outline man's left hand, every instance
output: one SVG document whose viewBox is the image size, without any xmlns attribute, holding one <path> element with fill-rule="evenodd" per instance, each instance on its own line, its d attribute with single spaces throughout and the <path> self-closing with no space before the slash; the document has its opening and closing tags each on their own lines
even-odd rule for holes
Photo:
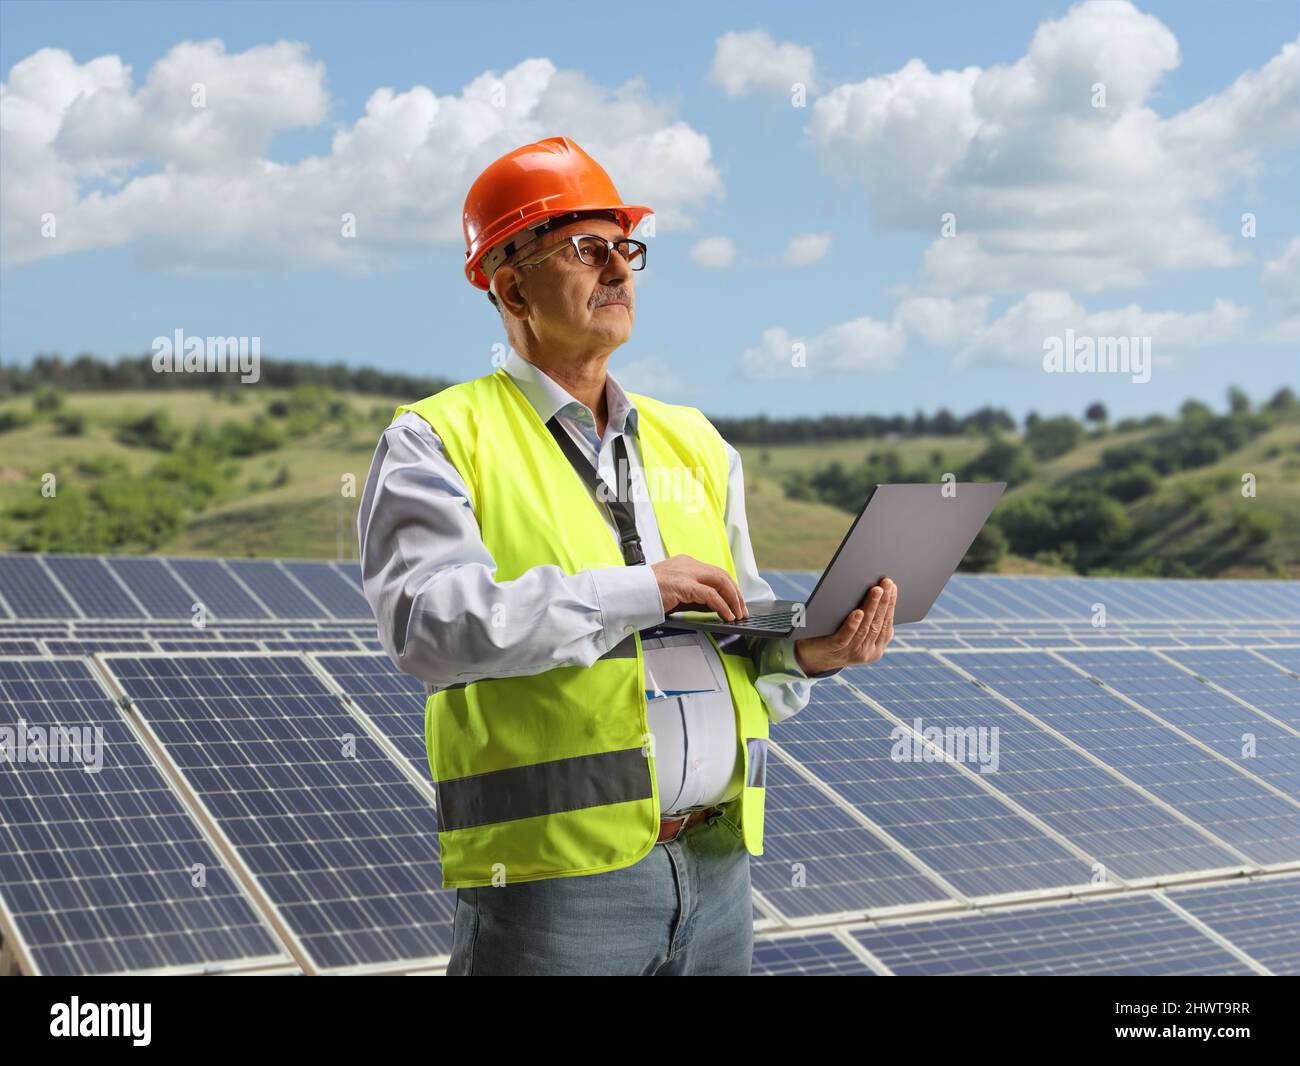
<svg viewBox="0 0 1300 1066">
<path fill-rule="evenodd" d="M 795 641 L 796 658 L 805 673 L 810 675 L 841 667 L 875 662 L 881 658 L 893 635 L 894 612 L 897 599 L 897 586 L 890 578 L 885 578 L 870 590 L 861 607 L 850 613 L 837 632 L 823 637 L 799 639 Z"/>
</svg>

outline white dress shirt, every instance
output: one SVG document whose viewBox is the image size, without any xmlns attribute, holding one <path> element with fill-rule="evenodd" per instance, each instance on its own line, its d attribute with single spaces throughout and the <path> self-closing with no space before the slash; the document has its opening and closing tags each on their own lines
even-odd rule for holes
<svg viewBox="0 0 1300 1066">
<path fill-rule="evenodd" d="M 614 441 L 624 437 L 637 526 L 647 564 L 593 569 L 569 575 L 556 565 L 537 565 L 511 581 L 495 581 L 496 564 L 483 543 L 467 488 L 428 422 L 413 412 L 404 412 L 382 433 L 360 502 L 358 528 L 364 589 L 376 617 L 381 641 L 397 668 L 424 681 L 429 691 L 482 678 L 531 675 L 560 666 L 590 665 L 633 632 L 650 630 L 665 621 L 663 603 L 651 565 L 666 557 L 641 470 L 635 408 L 612 374 L 607 375 L 608 422 L 603 437 L 597 436 L 594 413 L 543 372 L 512 351 L 503 366 L 545 423 L 554 415 L 607 485 L 616 486 Z M 662 638 L 643 633 L 643 649 L 690 644 L 704 650 L 717 690 L 650 700 L 648 710 L 662 813 L 669 814 L 731 800 L 740 790 L 730 785 L 740 756 L 732 701 L 719 655 L 703 633 L 669 629 Z M 806 706 L 812 682 L 838 671 L 808 677 L 797 663 L 793 639 L 718 638 L 743 640 L 758 664 L 757 688 L 773 721 L 786 719 Z M 739 587 L 749 607 L 776 598 L 755 564 L 747 526 L 741 459 L 728 444 L 729 472 L 725 520 Z M 516 625 L 491 626 L 492 613 L 503 609 Z M 617 545 L 619 533 L 606 504 L 598 503 Z"/>
</svg>

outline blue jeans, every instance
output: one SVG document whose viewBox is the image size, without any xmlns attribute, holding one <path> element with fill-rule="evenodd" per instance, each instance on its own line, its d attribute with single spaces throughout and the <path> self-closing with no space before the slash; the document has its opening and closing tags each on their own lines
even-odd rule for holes
<svg viewBox="0 0 1300 1066">
<path fill-rule="evenodd" d="M 748 854 L 742 842 L 733 802 L 723 813 L 688 829 L 674 841 L 657 845 L 635 865 L 606 873 L 458 890 L 449 975 L 749 975 L 753 947 L 751 886 Z"/>
</svg>

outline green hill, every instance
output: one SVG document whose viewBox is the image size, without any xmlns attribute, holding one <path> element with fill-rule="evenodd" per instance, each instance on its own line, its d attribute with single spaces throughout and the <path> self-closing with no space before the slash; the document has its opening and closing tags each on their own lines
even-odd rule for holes
<svg viewBox="0 0 1300 1066">
<path fill-rule="evenodd" d="M 843 439 L 793 444 L 741 444 L 750 527 L 759 564 L 769 568 L 820 569 L 846 529 L 869 481 L 936 479 L 944 473 L 990 478 L 1006 463 L 1019 475 L 994 516 L 1017 518 L 1004 528 L 1013 550 L 1000 555 L 993 568 L 1003 572 L 1171 573 L 1204 576 L 1300 576 L 1300 409 L 1292 402 L 1267 411 L 1204 423 L 1200 437 L 1224 436 L 1232 448 L 1195 449 L 1188 466 L 1159 472 L 1150 467 L 1197 438 L 1196 425 L 1175 420 L 1106 431 L 1071 429 L 1060 455 L 1043 427 L 1025 434 L 995 430 L 939 436 Z M 355 507 L 377 439 L 396 405 L 411 397 L 346 393 L 316 384 L 288 388 L 262 384 L 252 390 L 144 389 L 14 395 L 0 401 L 0 546 L 5 550 L 91 551 L 355 558 Z M 1075 506 L 1082 507 L 1066 543 L 1050 523 Z M 1256 496 L 1242 497 L 1242 474 L 1254 474 Z M 1190 415 L 1204 419 L 1208 412 L 1196 404 Z"/>
</svg>

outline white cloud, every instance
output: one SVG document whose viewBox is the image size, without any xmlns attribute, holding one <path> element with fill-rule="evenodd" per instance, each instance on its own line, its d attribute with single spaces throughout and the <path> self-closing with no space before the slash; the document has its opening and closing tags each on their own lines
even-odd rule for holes
<svg viewBox="0 0 1300 1066">
<path fill-rule="evenodd" d="M 911 335 L 918 336 L 926 343 L 935 347 L 951 349 L 965 344 L 983 327 L 989 300 L 979 297 L 953 299 L 942 297 L 913 297 L 902 301 L 895 307 L 895 319 Z"/>
<path fill-rule="evenodd" d="M 1162 119 L 1149 105 L 1161 79 L 1179 64 L 1178 42 L 1163 23 L 1122 0 L 1090 0 L 1039 26 L 1024 57 L 1008 65 L 933 71 L 916 58 L 894 72 L 834 87 L 812 106 L 807 132 L 826 170 L 865 187 L 878 226 L 936 234 L 913 290 L 938 294 L 1018 292 L 1046 287 L 1088 292 L 1136 285 L 1163 271 L 1227 266 L 1246 261 L 1239 237 L 1218 227 L 1215 199 L 1255 177 L 1265 151 L 1293 144 L 1300 133 L 1300 47 L 1289 43 L 1263 67 L 1178 115 Z M 940 237 L 941 214 L 955 216 L 956 236 Z M 1093 85 L 1105 86 L 1105 108 L 1093 107 Z"/>
<path fill-rule="evenodd" d="M 690 256 L 698 266 L 708 269 L 725 269 L 735 262 L 737 250 L 733 241 L 727 237 L 719 236 L 706 238 L 696 243 L 690 250 Z"/>
<path fill-rule="evenodd" d="M 896 368 L 906 348 L 906 335 L 898 322 L 888 323 L 863 316 L 834 326 L 806 340 L 792 336 L 783 326 L 772 327 L 764 331 L 759 344 L 743 351 L 740 361 L 740 370 L 748 378 L 794 378 L 809 374 L 878 372 Z M 795 364 L 797 357 L 803 365 Z"/>
<path fill-rule="evenodd" d="M 831 327 L 804 341 L 779 325 L 764 331 L 758 344 L 741 352 L 740 370 L 750 378 L 792 377 L 816 373 L 868 373 L 895 369 L 913 340 L 956 352 L 955 366 L 1006 364 L 1040 367 L 1046 338 L 1063 337 L 1068 328 L 1078 338 L 1150 337 L 1154 362 L 1168 364 L 1177 353 L 1243 338 L 1250 310 L 1230 301 L 1217 300 L 1210 310 L 1201 312 L 1147 311 L 1135 305 L 1089 312 L 1066 291 L 1031 291 L 992 322 L 986 322 L 988 298 L 912 297 L 899 302 L 889 323 L 863 316 Z M 795 344 L 803 343 L 805 366 L 794 366 Z"/>
<path fill-rule="evenodd" d="M 781 258 L 785 265 L 798 268 L 810 265 L 823 259 L 829 251 L 832 241 L 831 233 L 805 233 L 796 235 L 789 240 Z"/>
<path fill-rule="evenodd" d="M 1067 328 L 1077 337 L 1151 337 L 1152 358 L 1159 363 L 1180 352 L 1219 344 L 1241 337 L 1250 311 L 1227 300 L 1216 300 L 1211 310 L 1199 312 L 1147 311 L 1134 304 L 1119 308 L 1089 312 L 1066 291 L 1031 291 L 990 324 L 979 329 L 957 355 L 957 366 L 994 363 L 1041 366 L 1045 341 L 1051 337 L 1064 337 Z"/>
<path fill-rule="evenodd" d="M 1282 254 L 1275 259 L 1265 262 L 1261 275 L 1261 284 L 1266 296 L 1280 306 L 1285 316 L 1265 332 L 1260 339 L 1263 343 L 1283 345 L 1295 345 L 1300 343 L 1300 235 L 1291 240 Z"/>
<path fill-rule="evenodd" d="M 1279 258 L 1265 262 L 1261 276 L 1261 283 L 1266 295 L 1280 304 L 1286 312 L 1300 311 L 1300 236 L 1293 238 Z"/>
<path fill-rule="evenodd" d="M 131 68 L 112 55 L 79 64 L 65 50 L 41 49 L 14 65 L 0 91 L 0 177 L 6 192 L 0 217 L 0 247 L 7 265 L 87 249 L 132 244 L 146 264 L 181 271 L 327 265 L 360 271 L 395 250 L 462 246 L 461 214 L 465 192 L 481 169 L 508 150 L 563 131 L 606 167 L 625 198 L 654 207 L 659 227 L 687 227 L 693 212 L 722 193 L 708 138 L 675 116 L 673 105 L 653 99 L 639 79 L 614 88 L 597 85 L 578 72 L 558 70 L 547 58 L 526 59 L 504 73 L 484 72 L 455 94 L 441 96 L 427 86 L 373 91 L 360 118 L 335 132 L 328 152 L 285 164 L 266 157 L 278 132 L 321 124 L 331 114 L 324 67 L 300 43 L 280 42 L 229 55 L 220 40 L 179 43 L 155 64 L 140 87 L 133 87 Z M 340 237 L 343 214 L 356 215 L 356 238 Z M 41 237 L 42 216 L 55 216 L 57 238 Z M 193 108 L 191 85 L 205 85 L 206 108 Z"/>
<path fill-rule="evenodd" d="M 815 90 L 814 72 L 815 68 L 814 54 L 811 49 L 788 42 L 776 42 L 767 31 L 757 30 L 725 33 L 716 40 L 713 62 L 708 77 L 710 81 L 721 86 L 730 97 L 741 97 L 758 90 L 777 98 L 789 98 L 794 84 L 802 84 L 809 93 Z"/>
<path fill-rule="evenodd" d="M 1300 344 L 1300 316 L 1293 315 L 1278 322 L 1267 331 L 1262 338 L 1265 343 L 1283 345 L 1295 345 Z"/>
</svg>

